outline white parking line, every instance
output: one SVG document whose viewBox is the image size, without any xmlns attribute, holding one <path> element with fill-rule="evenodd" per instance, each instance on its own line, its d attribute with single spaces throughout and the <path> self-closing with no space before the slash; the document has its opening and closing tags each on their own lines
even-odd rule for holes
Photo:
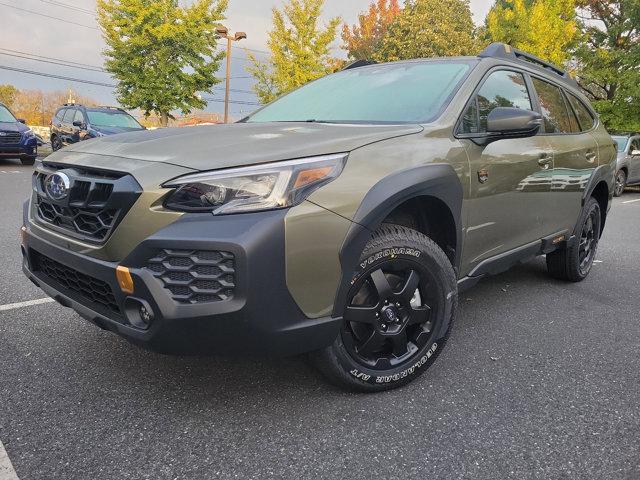
<svg viewBox="0 0 640 480">
<path fill-rule="evenodd" d="M 43 304 L 53 302 L 55 301 L 51 298 L 43 298 L 39 299 L 22 302 L 9 304 L 0 305 L 0 312 L 10 310 L 22 308 L 30 306 Z"/>
<path fill-rule="evenodd" d="M 4 447 L 0 440 L 0 480 L 19 480 L 17 475 L 8 456 Z"/>
<path fill-rule="evenodd" d="M 628 204 L 638 202 L 640 202 L 640 199 L 635 199 L 633 200 L 623 201 L 622 204 Z"/>
</svg>

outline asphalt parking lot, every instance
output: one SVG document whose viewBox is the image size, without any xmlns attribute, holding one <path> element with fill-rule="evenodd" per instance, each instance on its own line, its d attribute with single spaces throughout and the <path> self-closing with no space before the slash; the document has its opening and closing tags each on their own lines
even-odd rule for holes
<svg viewBox="0 0 640 480">
<path fill-rule="evenodd" d="M 406 388 L 378 395 L 347 394 L 332 388 L 300 359 L 260 360 L 216 358 L 172 358 L 146 352 L 88 324 L 66 308 L 50 303 L 0 311 L 0 439 L 20 479 L 161 479 L 249 478 L 512 479 L 640 479 L 640 220 L 640 193 L 635 191 L 616 198 L 591 276 L 582 284 L 566 284 L 547 278 L 543 259 L 535 260 L 479 284 L 462 295 L 459 316 L 447 348 L 430 371 Z M 22 200 L 29 194 L 31 169 L 6 160 L 0 163 L 0 305 L 42 298 L 43 294 L 21 275 L 18 239 Z"/>
</svg>

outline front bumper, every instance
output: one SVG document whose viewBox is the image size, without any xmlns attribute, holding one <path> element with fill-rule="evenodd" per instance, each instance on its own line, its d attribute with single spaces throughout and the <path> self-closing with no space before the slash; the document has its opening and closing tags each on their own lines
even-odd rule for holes
<svg viewBox="0 0 640 480">
<path fill-rule="evenodd" d="M 64 306 L 72 308 L 84 318 L 104 329 L 111 330 L 136 344 L 157 352 L 173 354 L 227 354 L 292 355 L 323 348 L 333 342 L 339 331 L 340 319 L 330 318 L 309 319 L 302 312 L 293 299 L 286 285 L 285 263 L 284 210 L 217 217 L 205 214 L 188 214 L 143 241 L 121 263 L 108 262 L 60 247 L 36 235 L 25 218 L 26 229 L 23 247 L 23 269 L 26 275 L 44 291 Z M 214 251 L 231 252 L 235 259 L 235 286 L 232 297 L 226 300 L 192 304 L 179 303 L 148 267 L 149 260 L 162 250 Z M 43 256 L 109 287 L 117 305 L 116 310 L 106 308 L 62 284 L 44 272 L 38 263 Z M 118 264 L 130 268 L 135 289 L 132 295 L 121 293 L 115 273 Z M 147 329 L 137 327 L 133 317 L 141 301 L 153 311 L 153 319 Z"/>
<path fill-rule="evenodd" d="M 22 140 L 20 144 L 14 145 L 0 145 L 0 158 L 35 158 L 37 155 L 37 139 L 34 137 Z"/>
</svg>

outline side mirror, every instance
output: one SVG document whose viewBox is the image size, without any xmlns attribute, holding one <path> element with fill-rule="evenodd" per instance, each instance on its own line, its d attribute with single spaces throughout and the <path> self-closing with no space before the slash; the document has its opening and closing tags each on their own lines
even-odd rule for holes
<svg viewBox="0 0 640 480">
<path fill-rule="evenodd" d="M 487 130 L 489 135 L 494 136 L 510 138 L 522 138 L 536 135 L 542 125 L 542 117 L 539 113 L 527 110 L 509 107 L 499 107 L 492 110 L 489 114 L 487 120 Z"/>
<path fill-rule="evenodd" d="M 543 119 L 539 113 L 528 110 L 510 107 L 497 107 L 490 111 L 487 117 L 487 132 L 479 134 L 470 138 L 478 145 L 485 146 L 495 141 L 503 139 L 523 138 L 535 136 L 539 131 L 542 125 Z"/>
<path fill-rule="evenodd" d="M 73 126 L 80 128 L 84 128 L 84 122 L 83 122 L 79 120 L 75 120 L 74 122 L 73 120 Z"/>
<path fill-rule="evenodd" d="M 24 119 L 17 119 L 18 122 L 24 124 L 26 124 L 26 120 Z"/>
</svg>

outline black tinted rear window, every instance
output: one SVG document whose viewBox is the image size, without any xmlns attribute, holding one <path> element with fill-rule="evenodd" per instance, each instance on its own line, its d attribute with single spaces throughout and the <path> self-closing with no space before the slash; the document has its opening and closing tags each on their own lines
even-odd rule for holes
<svg viewBox="0 0 640 480">
<path fill-rule="evenodd" d="M 585 131 L 589 130 L 593 127 L 594 123 L 594 118 L 586 106 L 577 98 L 568 92 L 567 96 L 572 107 L 578 119 L 580 125 L 581 131 Z"/>
</svg>

